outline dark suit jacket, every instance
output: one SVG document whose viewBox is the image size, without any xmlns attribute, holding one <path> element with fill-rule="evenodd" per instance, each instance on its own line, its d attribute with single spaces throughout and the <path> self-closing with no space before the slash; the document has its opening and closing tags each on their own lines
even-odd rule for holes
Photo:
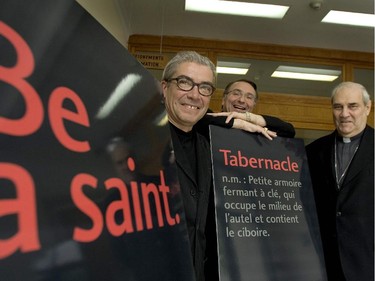
<svg viewBox="0 0 375 281">
<path fill-rule="evenodd" d="M 336 187 L 334 164 L 334 141 L 336 132 L 321 138 L 308 145 L 306 149 L 317 209 L 325 258 L 327 272 L 329 280 L 365 281 L 374 279 L 374 129 L 367 126 L 362 137 L 359 147 L 348 169 L 340 190 Z"/>
<path fill-rule="evenodd" d="M 195 132 L 197 169 L 197 180 L 195 177 L 185 153 L 174 128 L 171 125 L 171 134 L 177 167 L 177 172 L 180 185 L 186 220 L 191 249 L 196 276 L 196 281 L 201 281 L 205 280 L 204 275 L 204 265 L 206 258 L 206 241 L 205 232 L 209 200 L 212 182 L 211 161 L 209 145 L 205 137 L 194 131 Z"/>
</svg>

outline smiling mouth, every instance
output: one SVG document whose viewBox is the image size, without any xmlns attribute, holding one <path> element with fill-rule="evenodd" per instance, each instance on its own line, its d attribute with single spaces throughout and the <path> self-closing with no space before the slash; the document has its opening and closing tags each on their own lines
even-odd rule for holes
<svg viewBox="0 0 375 281">
<path fill-rule="evenodd" d="M 197 106 L 189 105 L 185 104 L 184 106 L 189 109 L 195 110 L 199 110 L 201 108 Z"/>
<path fill-rule="evenodd" d="M 236 108 L 236 111 L 244 112 L 248 110 L 245 109 L 247 108 L 242 106 L 236 105 L 232 105 L 235 110 Z"/>
</svg>

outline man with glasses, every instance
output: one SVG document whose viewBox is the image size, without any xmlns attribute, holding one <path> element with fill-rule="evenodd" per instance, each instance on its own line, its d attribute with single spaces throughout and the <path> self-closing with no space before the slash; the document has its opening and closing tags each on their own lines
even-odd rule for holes
<svg viewBox="0 0 375 281">
<path fill-rule="evenodd" d="M 232 126 L 250 131 L 250 128 L 260 128 L 274 132 L 279 136 L 284 137 L 295 137 L 295 130 L 292 124 L 284 121 L 276 117 L 251 113 L 254 109 L 258 100 L 258 96 L 257 85 L 252 81 L 244 79 L 239 79 L 228 84 L 224 90 L 222 101 L 222 113 L 210 113 L 203 118 L 196 126 L 199 131 L 208 137 L 208 125 L 210 124 L 228 127 L 232 127 Z M 221 116 L 227 116 L 226 121 L 219 117 Z M 235 126 L 234 122 L 239 123 Z M 241 120 L 246 121 L 241 123 Z M 231 120 L 235 118 L 238 120 Z"/>
<path fill-rule="evenodd" d="M 295 133 L 293 125 L 280 119 L 276 117 L 264 115 L 260 115 L 251 113 L 254 109 L 258 100 L 258 96 L 257 85 L 253 82 L 249 80 L 244 79 L 240 79 L 235 81 L 228 84 L 225 89 L 223 95 L 222 107 L 222 111 L 227 112 L 239 112 L 245 113 L 245 120 L 254 124 L 258 125 L 262 127 L 266 127 L 271 130 L 276 132 L 278 136 L 287 137 L 294 137 Z"/>
<path fill-rule="evenodd" d="M 206 255 L 206 239 L 205 234 L 208 206 L 212 182 L 209 144 L 205 138 L 194 130 L 193 126 L 206 114 L 211 96 L 215 89 L 215 66 L 209 59 L 191 51 L 186 51 L 179 53 L 169 61 L 163 72 L 161 87 L 170 126 L 174 153 L 177 167 L 177 173 L 180 184 L 182 198 L 195 273 L 197 281 L 205 281 L 204 266 Z"/>
<path fill-rule="evenodd" d="M 179 53 L 169 61 L 163 72 L 161 87 L 170 126 L 174 153 L 177 167 L 177 173 L 180 185 L 192 255 L 195 272 L 197 281 L 205 281 L 205 262 L 207 258 L 206 247 L 206 226 L 209 204 L 213 204 L 211 160 L 209 144 L 206 138 L 195 130 L 194 126 L 200 119 L 204 117 L 208 109 L 211 97 L 215 89 L 216 70 L 215 66 L 208 58 L 190 50 Z M 260 126 L 249 127 L 248 131 L 261 133 L 270 139 L 276 135 L 272 132 L 266 131 Z M 234 128 L 239 124 L 235 121 L 244 121 L 235 119 L 233 124 Z M 218 279 L 210 275 L 209 281 Z M 213 205 L 210 205 L 210 214 L 213 210 Z M 209 238 L 216 241 L 216 235 Z M 217 260 L 213 260 L 212 264 L 217 264 Z M 217 277 L 217 272 L 210 273 Z M 226 117 L 219 117 L 225 121 Z M 215 219 L 210 216 L 210 220 Z M 209 223 L 214 225 L 214 221 Z"/>
</svg>

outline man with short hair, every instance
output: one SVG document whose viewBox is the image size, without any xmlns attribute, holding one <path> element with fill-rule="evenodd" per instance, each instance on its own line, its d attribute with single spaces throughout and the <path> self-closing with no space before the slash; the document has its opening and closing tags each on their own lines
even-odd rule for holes
<svg viewBox="0 0 375 281">
<path fill-rule="evenodd" d="M 218 280 L 215 225 L 212 183 L 211 158 L 209 144 L 205 136 L 199 133 L 194 126 L 204 117 L 208 109 L 211 97 L 215 90 L 216 74 L 216 67 L 209 59 L 193 51 L 182 51 L 172 58 L 165 67 L 162 78 L 161 87 L 171 131 L 171 135 L 181 192 L 194 267 L 197 281 L 205 281 L 205 274 L 209 275 L 208 280 L 213 281 Z M 234 118 L 230 127 L 259 133 L 270 139 L 276 136 L 274 132 L 266 130 L 261 126 L 252 124 L 239 119 Z M 206 233 L 210 236 L 210 250 L 206 249 Z M 223 123 L 227 117 L 218 117 Z"/>
<path fill-rule="evenodd" d="M 209 112 L 205 117 L 198 122 L 197 129 L 208 138 L 208 124 L 217 125 L 231 128 L 231 126 L 249 131 L 249 128 L 261 128 L 261 130 L 269 131 L 273 132 L 275 136 L 287 137 L 291 138 L 295 136 L 295 130 L 292 124 L 273 116 L 264 115 L 260 115 L 252 113 L 255 107 L 259 97 L 256 84 L 250 80 L 244 79 L 241 79 L 230 82 L 224 89 L 222 100 L 222 112 L 218 113 Z M 223 117 L 228 117 L 225 119 L 221 118 Z"/>
<path fill-rule="evenodd" d="M 224 90 L 223 94 L 222 105 L 222 112 L 234 112 L 245 113 L 245 120 L 253 124 L 261 126 L 273 131 L 277 133 L 278 136 L 285 137 L 294 137 L 295 133 L 293 125 L 280 119 L 276 117 L 265 115 L 260 115 L 252 113 L 257 103 L 259 96 L 256 84 L 252 81 L 245 79 L 239 79 L 228 84 Z"/>
<path fill-rule="evenodd" d="M 326 265 L 328 280 L 333 281 L 370 281 L 374 280 L 374 129 L 367 125 L 367 118 L 371 109 L 371 101 L 368 92 L 362 85 L 351 82 L 343 82 L 333 90 L 331 100 L 334 124 L 336 128 L 334 132 L 315 141 L 306 147 L 307 155 L 314 192 Z"/>
<path fill-rule="evenodd" d="M 209 144 L 205 138 L 192 128 L 205 114 L 208 108 L 211 96 L 213 94 L 216 74 L 215 65 L 207 58 L 192 51 L 179 52 L 169 61 L 164 70 L 161 84 L 162 92 L 170 126 L 173 146 L 184 209 L 194 268 L 197 281 L 205 281 L 204 271 L 206 255 L 206 239 L 205 234 L 208 206 L 212 183 L 212 177 Z"/>
</svg>

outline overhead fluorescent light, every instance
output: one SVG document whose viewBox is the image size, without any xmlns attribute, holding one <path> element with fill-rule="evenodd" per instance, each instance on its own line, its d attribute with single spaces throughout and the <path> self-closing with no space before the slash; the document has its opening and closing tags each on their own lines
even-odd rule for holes
<svg viewBox="0 0 375 281">
<path fill-rule="evenodd" d="M 256 17 L 275 18 L 280 19 L 284 17 L 289 8 L 288 6 L 275 5 L 269 4 L 252 3 L 244 2 L 231 1 L 211 0 L 185 0 L 185 10 L 190 11 L 211 13 L 226 14 L 244 16 Z"/>
<path fill-rule="evenodd" d="M 310 68 L 298 67 L 284 66 L 280 66 L 272 73 L 271 77 L 281 78 L 294 79 L 308 80 L 321 81 L 327 81 L 331 82 L 338 78 L 342 71 L 325 69 Z"/>
<path fill-rule="evenodd" d="M 332 10 L 323 18 L 322 22 L 349 25 L 368 27 L 375 27 L 375 15 L 373 14 L 357 13 Z"/>
<path fill-rule="evenodd" d="M 235 74 L 244 75 L 247 73 L 250 66 L 250 63 L 231 62 L 223 61 L 218 61 L 217 65 L 216 70 L 217 73 L 228 74 Z"/>
<path fill-rule="evenodd" d="M 219 67 L 219 65 L 216 69 L 217 74 L 218 73 L 227 74 L 234 74 L 245 75 L 247 73 L 248 69 L 241 68 L 227 67 Z"/>
</svg>

